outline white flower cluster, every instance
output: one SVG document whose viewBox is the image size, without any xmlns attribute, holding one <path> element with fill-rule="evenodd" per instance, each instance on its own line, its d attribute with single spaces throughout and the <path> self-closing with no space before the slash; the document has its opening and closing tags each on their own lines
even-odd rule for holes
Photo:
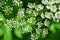
<svg viewBox="0 0 60 40">
<path fill-rule="evenodd" d="M 46 18 L 49 19 L 53 19 L 53 21 L 58 22 L 60 21 L 60 11 L 58 11 L 54 13 L 50 12 L 41 13 L 41 15 L 42 19 Z M 46 23 L 45 22 L 45 24 L 46 24 Z"/>
<path fill-rule="evenodd" d="M 43 23 L 41 22 L 39 22 L 37 23 L 38 27 L 39 28 L 43 26 Z"/>
<path fill-rule="evenodd" d="M 42 0 L 42 3 L 45 5 L 53 5 L 55 3 L 60 3 L 60 0 Z"/>
<path fill-rule="evenodd" d="M 22 6 L 23 2 L 20 0 L 13 0 L 13 7 L 14 5 L 20 7 L 18 6 Z"/>
<path fill-rule="evenodd" d="M 53 18 L 53 21 L 58 22 L 60 21 L 60 11 L 59 11 L 57 12 L 56 12 Z"/>
<path fill-rule="evenodd" d="M 0 7 L 3 8 L 2 6 L 5 4 L 2 2 L 0 2 Z"/>
<path fill-rule="evenodd" d="M 36 12 L 37 11 L 43 10 L 44 6 L 40 4 L 38 5 L 37 5 L 34 3 L 28 3 L 28 5 L 27 6 L 31 9 L 35 8 Z"/>
<path fill-rule="evenodd" d="M 11 12 L 12 14 L 13 8 L 14 7 L 6 6 L 3 8 L 3 10 L 5 13 L 5 15 L 9 15 Z"/>
<path fill-rule="evenodd" d="M 46 19 L 44 22 L 44 25 L 48 27 L 49 27 L 50 22 Z"/>
<path fill-rule="evenodd" d="M 36 30 L 36 34 L 41 34 L 42 32 L 44 30 L 38 27 Z"/>
<path fill-rule="evenodd" d="M 22 9 L 22 8 L 18 10 L 17 17 L 21 19 L 23 16 L 24 18 L 24 13 L 25 9 Z"/>
<path fill-rule="evenodd" d="M 38 12 L 34 10 L 27 8 L 26 12 L 27 14 L 31 14 L 35 16 L 39 15 L 38 14 Z"/>
<path fill-rule="evenodd" d="M 26 20 L 24 19 L 20 19 L 22 20 L 18 22 L 20 22 L 20 26 L 24 26 L 26 24 Z"/>
<path fill-rule="evenodd" d="M 7 19 L 5 26 L 7 26 L 7 27 L 12 29 L 13 28 L 18 27 L 22 29 L 20 29 L 22 32 L 22 34 L 29 32 L 31 32 L 31 40 L 37 40 L 38 39 L 40 34 L 47 35 L 48 33 L 48 28 L 50 25 L 50 21 L 48 20 L 52 20 L 56 22 L 60 22 L 60 6 L 59 4 L 58 9 L 55 4 L 56 3 L 60 3 L 60 0 L 44 0 L 40 1 L 43 3 L 40 4 L 30 3 L 29 2 L 27 6 L 29 7 L 25 10 L 24 8 L 20 8 L 21 5 L 22 7 L 22 1 L 20 0 L 12 0 L 13 4 L 13 6 L 18 6 L 19 9 L 18 10 L 16 20 L 14 19 L 7 20 L 9 19 Z M 13 12 L 13 7 L 9 6 L 5 5 L 7 6 L 2 7 L 3 4 L 4 5 L 1 1 L 0 3 L 0 7 L 4 8 L 3 9 L 3 10 L 5 13 L 5 15 L 8 15 Z M 1 16 L 0 17 L 0 21 L 3 20 Z M 50 10 L 49 11 L 45 11 L 45 10 L 46 9 Z M 35 32 L 32 31 L 35 30 Z M 36 29 L 35 27 L 36 25 Z M 43 4 L 44 4 L 44 5 L 43 6 Z M 58 12 L 58 10 L 59 10 L 59 11 Z M 41 12 L 41 13 L 40 14 L 40 12 Z M 40 21 L 40 19 L 41 19 L 41 20 Z M 46 28 L 45 29 L 45 27 L 46 27 Z M 44 8 L 45 8 L 45 9 L 44 9 Z"/>
<path fill-rule="evenodd" d="M 26 13 L 28 14 L 32 14 L 33 10 L 28 8 L 27 7 Z"/>
<path fill-rule="evenodd" d="M 43 29 L 43 34 L 48 34 L 48 29 L 46 28 Z"/>
<path fill-rule="evenodd" d="M 0 0 L 0 8 L 2 8 L 3 9 L 6 4 L 7 4 L 8 0 Z"/>
<path fill-rule="evenodd" d="M 28 3 L 28 5 L 27 5 L 30 9 L 35 8 L 35 3 Z"/>
<path fill-rule="evenodd" d="M 22 28 L 22 34 L 29 32 L 32 32 L 33 28 L 32 30 L 31 26 L 27 25 L 27 26 Z"/>
<path fill-rule="evenodd" d="M 35 22 L 35 18 L 31 17 L 32 18 L 28 18 L 27 22 L 31 24 L 34 24 Z"/>
<path fill-rule="evenodd" d="M 35 9 L 38 11 L 43 10 L 44 6 L 41 4 L 37 5 L 36 4 Z"/>
<path fill-rule="evenodd" d="M 31 34 L 31 40 L 37 40 L 36 37 L 35 33 Z"/>
<path fill-rule="evenodd" d="M 5 25 L 6 26 L 8 26 L 6 27 L 13 29 L 11 28 L 19 27 L 19 22 L 15 21 L 13 18 L 10 20 L 7 19 L 7 21 Z"/>
<path fill-rule="evenodd" d="M 48 29 L 46 28 L 40 29 L 42 28 L 38 28 L 34 30 L 36 30 L 36 33 L 32 33 L 31 31 L 31 40 L 37 40 L 40 36 L 40 34 L 45 35 L 49 34 L 48 33 Z"/>
<path fill-rule="evenodd" d="M 51 19 L 53 17 L 53 13 L 51 12 L 45 12 L 45 17 L 49 19 Z"/>
<path fill-rule="evenodd" d="M 51 10 L 49 11 L 56 12 L 57 11 L 57 7 L 54 5 L 47 5 L 46 8 L 49 9 Z"/>
</svg>

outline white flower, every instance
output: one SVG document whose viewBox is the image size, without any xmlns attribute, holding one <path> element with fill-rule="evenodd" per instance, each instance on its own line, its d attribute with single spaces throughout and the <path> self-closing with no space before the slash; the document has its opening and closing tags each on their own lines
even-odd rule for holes
<svg viewBox="0 0 60 40">
<path fill-rule="evenodd" d="M 59 22 L 59 18 L 58 20 L 54 15 L 53 20 L 55 22 Z"/>
<path fill-rule="evenodd" d="M 31 40 L 36 40 L 36 36 L 34 32 L 32 35 L 31 33 Z"/>
<path fill-rule="evenodd" d="M 39 22 L 37 23 L 38 27 L 39 28 L 43 26 L 43 23 L 41 22 Z"/>
<path fill-rule="evenodd" d="M 27 6 L 31 9 L 35 7 L 35 3 L 28 3 L 28 5 Z"/>
<path fill-rule="evenodd" d="M 48 3 L 48 5 L 53 5 L 55 2 L 55 0 L 49 0 Z"/>
<path fill-rule="evenodd" d="M 33 13 L 34 16 L 37 16 L 38 14 L 38 12 L 34 10 Z"/>
<path fill-rule="evenodd" d="M 49 11 L 56 12 L 57 11 L 57 7 L 55 5 L 51 6 L 53 5 L 48 5 L 45 7 L 51 10 Z"/>
<path fill-rule="evenodd" d="M 50 23 L 47 19 L 44 21 L 44 25 L 48 27 Z"/>
<path fill-rule="evenodd" d="M 20 0 L 13 0 L 14 5 L 20 7 L 18 6 L 22 6 L 20 4 L 24 3 Z"/>
<path fill-rule="evenodd" d="M 60 3 L 60 0 L 55 0 L 56 3 Z"/>
<path fill-rule="evenodd" d="M 32 32 L 33 28 L 32 30 L 32 26 L 31 28 L 28 24 L 28 26 L 25 27 L 25 25 L 22 30 L 23 32 L 23 34 L 28 32 Z"/>
<path fill-rule="evenodd" d="M 37 5 L 36 4 L 35 8 L 38 12 L 39 11 L 43 9 L 45 7 L 41 4 Z"/>
<path fill-rule="evenodd" d="M 26 13 L 31 14 L 33 10 L 28 8 L 27 7 Z"/>
<path fill-rule="evenodd" d="M 48 34 L 48 29 L 47 28 L 43 28 L 43 34 Z"/>
<path fill-rule="evenodd" d="M 59 11 L 55 13 L 55 17 L 59 19 L 60 19 L 60 11 Z"/>
<path fill-rule="evenodd" d="M 22 26 L 26 24 L 26 20 L 24 19 L 23 19 L 19 22 L 20 24 L 20 26 Z"/>
<path fill-rule="evenodd" d="M 24 17 L 24 13 L 25 9 L 22 9 L 22 8 L 18 10 L 17 17 L 20 18 Z"/>
<path fill-rule="evenodd" d="M 31 17 L 32 18 L 28 18 L 27 22 L 33 24 L 35 23 L 35 18 Z"/>
<path fill-rule="evenodd" d="M 49 9 L 52 7 L 50 5 L 46 5 L 46 8 Z"/>
<path fill-rule="evenodd" d="M 51 12 L 45 12 L 45 17 L 49 19 L 51 19 L 53 17 L 53 13 Z"/>
<path fill-rule="evenodd" d="M 5 6 L 3 11 L 5 12 L 5 15 L 10 15 L 8 14 L 12 13 L 13 9 L 13 7 L 7 6 Z"/>
<path fill-rule="evenodd" d="M 38 28 L 36 30 L 36 34 L 41 34 L 42 33 L 42 29 Z"/>
<path fill-rule="evenodd" d="M 42 2 L 45 6 L 48 2 L 48 0 L 42 0 Z"/>
<path fill-rule="evenodd" d="M 0 2 L 0 6 L 3 10 L 3 6 L 5 3 L 4 2 Z"/>
<path fill-rule="evenodd" d="M 50 9 L 52 12 L 56 12 L 57 10 L 56 6 L 55 5 L 50 7 L 52 8 Z"/>
<path fill-rule="evenodd" d="M 6 26 L 9 28 L 12 28 L 19 27 L 19 23 L 13 19 L 9 20 L 7 18 L 7 21 L 5 25 Z"/>
</svg>

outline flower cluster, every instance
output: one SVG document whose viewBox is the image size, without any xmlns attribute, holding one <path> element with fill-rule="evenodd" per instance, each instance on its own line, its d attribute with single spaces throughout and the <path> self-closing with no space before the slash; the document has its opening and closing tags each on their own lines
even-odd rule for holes
<svg viewBox="0 0 60 40">
<path fill-rule="evenodd" d="M 13 2 L 13 6 L 16 6 L 21 7 L 23 4 L 24 3 L 20 0 L 12 0 Z"/>
<path fill-rule="evenodd" d="M 7 18 L 5 26 L 8 26 L 6 27 L 13 29 L 11 28 L 19 27 L 19 23 L 12 18 L 13 19 L 8 20 Z"/>
<path fill-rule="evenodd" d="M 13 8 L 14 7 L 6 6 L 2 9 L 5 9 L 3 10 L 5 13 L 5 15 L 9 15 L 11 12 L 12 14 Z"/>
<path fill-rule="evenodd" d="M 6 20 L 4 26 L 10 28 L 12 30 L 14 27 L 15 34 L 19 37 L 21 38 L 18 34 L 22 35 L 22 34 L 29 33 L 31 34 L 31 40 L 35 40 L 39 39 L 40 35 L 42 38 L 45 38 L 47 35 L 48 33 L 49 35 L 49 29 L 48 29 L 51 23 L 53 21 L 54 22 L 58 22 L 59 24 L 60 20 L 60 5 L 57 3 L 60 3 L 60 0 L 41 0 L 41 3 L 40 4 L 32 3 L 28 2 L 27 6 L 26 4 L 27 8 L 23 8 L 23 1 L 19 0 L 12 0 L 12 5 L 7 5 L 8 0 L 4 1 L 1 1 L 0 4 L 0 8 L 2 8 L 1 12 L 2 11 L 3 11 L 5 16 L 7 15 L 10 16 L 10 14 L 15 16 L 17 16 L 10 19 L 4 19 Z M 3 21 L 4 18 L 1 16 L 0 17 L 0 21 Z M 16 12 L 16 14 L 12 14 L 15 13 L 15 10 Z M 18 9 L 16 10 L 13 9 Z M 15 31 L 18 30 L 17 32 Z M 53 20 L 51 21 L 49 20 Z M 59 5 L 56 5 L 57 4 Z M 58 6 L 58 7 L 57 8 L 57 6 Z M 16 7 L 17 7 L 18 8 L 16 8 Z M 19 31 L 19 32 L 18 33 L 18 31 Z M 20 34 L 20 33 L 21 33 L 21 34 Z M 45 36 L 45 37 L 44 37 L 44 36 Z"/>
</svg>

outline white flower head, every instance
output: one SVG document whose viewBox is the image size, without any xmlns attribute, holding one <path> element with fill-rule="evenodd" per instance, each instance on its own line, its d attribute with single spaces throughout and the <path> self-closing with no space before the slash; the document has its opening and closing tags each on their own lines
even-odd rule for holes
<svg viewBox="0 0 60 40">
<path fill-rule="evenodd" d="M 24 17 L 24 15 L 25 9 L 22 8 L 18 10 L 17 17 L 20 18 Z"/>
<path fill-rule="evenodd" d="M 55 0 L 49 0 L 48 3 L 48 5 L 53 5 L 55 2 Z"/>
<path fill-rule="evenodd" d="M 55 22 L 59 22 L 60 19 L 57 19 L 54 15 L 53 20 Z"/>
<path fill-rule="evenodd" d="M 24 19 L 23 18 L 20 22 L 21 27 L 22 26 L 26 24 L 26 20 Z"/>
<path fill-rule="evenodd" d="M 36 4 L 35 8 L 38 12 L 39 11 L 43 9 L 45 7 L 41 4 L 37 5 Z"/>
<path fill-rule="evenodd" d="M 35 8 L 35 3 L 28 3 L 28 5 L 27 5 L 30 9 Z"/>
<path fill-rule="evenodd" d="M 13 0 L 14 5 L 20 7 L 18 6 L 22 6 L 20 5 L 24 3 L 20 0 Z"/>
<path fill-rule="evenodd" d="M 33 13 L 34 16 L 37 16 L 38 14 L 38 12 L 34 10 Z"/>
<path fill-rule="evenodd" d="M 41 34 L 42 33 L 42 29 L 38 28 L 36 30 L 36 34 Z"/>
<path fill-rule="evenodd" d="M 36 36 L 34 32 L 32 35 L 31 33 L 31 40 L 36 40 Z"/>
<path fill-rule="evenodd" d="M 60 11 L 59 11 L 55 13 L 55 17 L 58 19 L 60 19 Z"/>
<path fill-rule="evenodd" d="M 51 6 L 51 10 L 52 12 L 56 12 L 57 11 L 57 7 L 54 5 L 55 6 Z"/>
<path fill-rule="evenodd" d="M 50 23 L 47 19 L 44 21 L 44 25 L 48 27 Z"/>
<path fill-rule="evenodd" d="M 38 27 L 39 28 L 43 26 L 43 23 L 41 22 L 39 22 L 37 23 Z"/>
<path fill-rule="evenodd" d="M 28 8 L 27 8 L 26 12 L 27 14 L 31 14 L 33 10 Z"/>
<path fill-rule="evenodd" d="M 60 0 L 55 0 L 55 3 L 60 3 Z"/>
<path fill-rule="evenodd" d="M 23 27 L 22 32 L 23 30 L 23 34 L 28 32 L 32 32 L 33 28 L 32 30 L 32 27 L 28 26 L 30 27 L 25 26 L 27 27 Z"/>
<path fill-rule="evenodd" d="M 33 24 L 35 23 L 35 18 L 31 17 L 32 18 L 28 18 L 27 22 Z"/>
<path fill-rule="evenodd" d="M 5 6 L 3 11 L 5 12 L 5 15 L 10 15 L 8 14 L 12 13 L 13 9 L 13 7 L 7 6 Z"/>
<path fill-rule="evenodd" d="M 49 19 L 51 19 L 53 17 L 53 13 L 49 12 L 45 12 L 45 17 Z"/>
<path fill-rule="evenodd" d="M 1 2 L 0 0 L 0 6 L 3 10 L 3 4 L 4 6 L 5 2 Z"/>
<path fill-rule="evenodd" d="M 45 6 L 48 2 L 48 0 L 42 0 L 42 2 Z"/>
<path fill-rule="evenodd" d="M 7 21 L 5 25 L 6 26 L 9 28 L 12 28 L 19 27 L 19 23 L 13 19 L 9 20 L 7 18 Z"/>
<path fill-rule="evenodd" d="M 43 28 L 43 34 L 48 34 L 48 29 L 47 28 Z"/>
<path fill-rule="evenodd" d="M 47 5 L 46 8 L 49 9 L 51 10 L 49 11 L 56 12 L 57 11 L 57 7 L 55 5 L 51 6 L 53 5 Z"/>
</svg>

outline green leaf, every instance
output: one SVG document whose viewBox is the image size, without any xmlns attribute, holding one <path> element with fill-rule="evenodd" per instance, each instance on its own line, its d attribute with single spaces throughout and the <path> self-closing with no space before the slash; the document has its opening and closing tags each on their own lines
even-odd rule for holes
<svg viewBox="0 0 60 40">
<path fill-rule="evenodd" d="M 53 23 L 52 23 L 49 28 L 49 30 L 53 33 L 57 32 L 56 31 L 55 28 L 55 24 Z"/>
<path fill-rule="evenodd" d="M 3 21 L 1 22 L 5 22 L 5 19 L 1 11 L 0 13 L 0 22 Z"/>
<path fill-rule="evenodd" d="M 12 40 L 12 38 L 11 29 L 9 27 L 5 27 L 4 38 L 4 40 Z"/>
<path fill-rule="evenodd" d="M 0 27 L 0 35 L 1 37 L 4 33 L 4 28 L 1 28 L 4 26 Z"/>
<path fill-rule="evenodd" d="M 60 30 L 60 23 L 56 23 L 55 27 L 59 30 Z"/>
<path fill-rule="evenodd" d="M 21 30 L 20 30 L 17 28 L 15 28 L 14 31 L 15 35 L 19 38 L 22 38 L 22 35 Z"/>
<path fill-rule="evenodd" d="M 42 34 L 42 38 L 46 38 L 47 34 Z"/>
</svg>

